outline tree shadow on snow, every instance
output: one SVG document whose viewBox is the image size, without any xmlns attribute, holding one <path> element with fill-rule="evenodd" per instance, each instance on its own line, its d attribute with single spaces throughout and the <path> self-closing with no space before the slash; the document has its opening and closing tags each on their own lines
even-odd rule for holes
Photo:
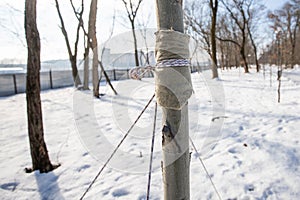
<svg viewBox="0 0 300 200">
<path fill-rule="evenodd" d="M 65 199 L 61 193 L 60 190 L 58 183 L 58 179 L 59 177 L 52 172 L 44 173 L 42 173 L 42 174 L 36 171 L 35 174 L 35 176 L 38 188 L 38 191 L 40 195 L 40 199 L 45 200 L 54 199 L 59 200 L 63 200 Z"/>
</svg>

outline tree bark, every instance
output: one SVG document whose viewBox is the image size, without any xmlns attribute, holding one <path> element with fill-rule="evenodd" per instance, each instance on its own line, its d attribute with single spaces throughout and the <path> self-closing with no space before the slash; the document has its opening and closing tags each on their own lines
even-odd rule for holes
<svg viewBox="0 0 300 200">
<path fill-rule="evenodd" d="M 243 9 L 243 5 L 247 2 L 243 1 L 233 1 L 233 4 L 236 8 L 238 13 L 235 13 L 233 7 L 229 7 L 229 4 L 228 4 L 222 0 L 221 1 L 229 13 L 234 22 L 240 30 L 241 32 L 242 41 L 240 45 L 237 41 L 234 42 L 236 45 L 237 43 L 240 48 L 240 53 L 242 58 L 244 70 L 245 73 L 249 73 L 249 69 L 247 61 L 247 56 L 245 55 L 246 39 L 247 39 L 246 28 L 247 19 L 245 15 L 245 11 Z M 243 19 L 239 19 L 240 16 Z"/>
<path fill-rule="evenodd" d="M 250 40 L 252 45 L 255 58 L 256 70 L 258 73 L 260 70 L 260 66 L 258 60 L 257 51 L 257 47 L 254 40 L 252 32 L 250 26 L 250 19 L 249 19 L 247 20 L 247 24 L 246 24 Z M 248 6 L 247 11 L 249 17 L 250 18 L 251 15 L 250 6 Z"/>
<path fill-rule="evenodd" d="M 138 52 L 137 41 L 134 22 L 135 21 L 131 21 L 132 32 L 134 41 L 134 47 L 135 63 L 138 68 L 139 65 L 139 61 Z"/>
<path fill-rule="evenodd" d="M 257 47 L 253 38 L 249 25 L 247 24 L 248 33 L 250 38 L 253 49 L 254 54 L 255 58 L 256 70 L 258 73 L 260 70 L 260 66 L 258 60 L 257 51 Z"/>
<path fill-rule="evenodd" d="M 40 40 L 36 22 L 36 0 L 25 0 L 25 28 L 26 38 L 28 49 L 27 69 L 26 92 L 27 108 L 28 128 L 28 132 L 30 145 L 30 149 L 32 161 L 32 169 L 27 172 L 31 171 L 38 170 L 42 173 L 44 172 L 48 172 L 54 169 L 54 167 L 51 163 L 49 158 L 47 149 L 46 144 L 44 140 L 44 136 L 42 114 L 40 92 Z"/>
<path fill-rule="evenodd" d="M 218 4 L 218 0 L 210 0 L 210 5 L 212 13 L 211 18 L 211 50 L 212 64 L 212 78 L 218 78 L 218 68 L 217 53 L 216 36 L 216 26 L 217 18 Z"/>
<path fill-rule="evenodd" d="M 92 73 L 93 91 L 94 96 L 98 98 L 99 98 L 99 84 L 98 65 L 98 46 L 96 32 L 96 25 L 97 7 L 97 0 L 92 0 L 91 3 L 90 7 L 89 22 L 88 34 L 90 39 L 91 39 L 91 47 L 93 51 L 93 56 Z"/>
<path fill-rule="evenodd" d="M 55 0 L 57 10 L 61 24 L 61 29 L 64 36 L 68 52 L 69 58 L 71 64 L 72 72 L 73 79 L 75 87 L 79 87 L 77 86 L 81 85 L 81 81 L 79 75 L 78 76 L 77 61 L 78 42 L 79 40 L 79 31 L 81 26 L 81 22 L 78 23 L 77 29 L 75 45 L 74 54 L 72 52 L 70 44 L 68 35 L 65 27 L 63 18 L 61 14 L 59 5 L 58 0 Z M 83 7 L 81 11 L 81 17 L 83 12 Z"/>
<path fill-rule="evenodd" d="M 139 66 L 139 58 L 138 53 L 137 42 L 135 28 L 135 21 L 137 14 L 137 12 L 139 8 L 142 1 L 143 0 L 138 0 L 136 7 L 134 9 L 134 6 L 132 2 L 132 0 L 129 0 L 129 7 L 128 4 L 126 1 L 127 0 L 122 0 L 126 9 L 127 14 L 130 22 L 133 36 L 134 41 L 134 45 L 135 61 L 135 65 L 138 66 Z"/>
<path fill-rule="evenodd" d="M 85 47 L 84 60 L 84 80 L 83 89 L 85 90 L 89 90 L 89 53 L 90 45 L 89 41 L 88 41 L 86 45 L 88 46 Z M 88 37 L 85 39 L 89 40 L 89 38 Z"/>
<path fill-rule="evenodd" d="M 73 9 L 74 12 L 79 22 L 79 24 L 83 31 L 85 36 L 87 37 L 87 47 L 92 48 L 91 46 L 92 46 L 89 36 L 88 32 L 86 31 L 84 26 L 83 23 L 81 12 L 80 12 L 78 17 L 77 12 L 72 2 L 71 0 L 71 2 Z M 117 93 L 112 84 L 103 66 L 101 61 L 98 58 L 98 62 L 100 66 L 101 70 L 105 76 L 106 80 L 109 84 L 111 88 L 115 94 L 116 96 L 117 94 Z M 85 54 L 84 59 L 86 59 L 86 56 L 90 55 L 88 54 L 89 50 L 87 49 L 85 49 Z M 85 65 L 85 70 L 90 66 Z M 90 74 L 86 75 L 86 73 L 86 71 L 84 76 L 86 77 Z M 82 9 L 83 7 L 83 0 L 82 1 Z M 87 72 L 88 74 L 89 72 L 89 71 Z M 99 88 L 99 83 L 98 86 Z M 86 79 L 88 79 L 87 77 Z"/>
<path fill-rule="evenodd" d="M 163 125 L 162 135 L 163 139 L 162 143 L 163 155 L 162 170 L 163 172 L 164 200 L 189 200 L 190 196 L 189 175 L 190 154 L 189 153 L 189 138 L 188 115 L 188 107 L 187 103 L 179 110 L 175 110 L 162 107 L 163 113 L 162 121 Z M 172 30 L 180 32 L 184 32 L 183 19 L 182 0 L 174 2 L 173 0 L 156 0 L 157 22 L 157 26 L 158 30 Z M 181 155 L 177 155 L 179 151 Z M 178 143 L 178 145 L 173 145 Z"/>
</svg>

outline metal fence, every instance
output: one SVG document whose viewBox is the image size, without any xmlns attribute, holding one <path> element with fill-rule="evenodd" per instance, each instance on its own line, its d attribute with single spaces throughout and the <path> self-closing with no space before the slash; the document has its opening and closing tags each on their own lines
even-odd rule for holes
<svg viewBox="0 0 300 200">
<path fill-rule="evenodd" d="M 41 90 L 53 89 L 58 88 L 64 87 L 73 86 L 74 84 L 72 76 L 72 72 L 70 70 L 54 71 L 48 70 L 50 71 L 45 71 L 40 73 L 40 78 Z M 0 74 L 0 96 L 7 96 L 26 92 L 26 73 L 6 73 L 4 74 Z M 122 80 L 129 79 L 129 73 L 130 69 L 114 69 L 110 70 L 105 70 L 110 80 Z M 150 71 L 143 75 L 146 77 L 153 77 L 153 73 Z M 191 72 L 196 72 L 200 68 L 196 67 L 191 67 Z M 79 70 L 79 76 L 82 81 L 83 74 L 83 70 Z M 102 77 L 102 81 L 106 81 L 104 77 Z M 90 78 L 91 76 L 91 72 L 90 70 Z"/>
</svg>

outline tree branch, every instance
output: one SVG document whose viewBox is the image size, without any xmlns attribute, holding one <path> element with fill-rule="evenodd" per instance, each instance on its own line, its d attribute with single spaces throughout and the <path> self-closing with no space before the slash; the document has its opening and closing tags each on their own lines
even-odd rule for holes
<svg viewBox="0 0 300 200">
<path fill-rule="evenodd" d="M 241 48 L 241 45 L 239 43 L 232 39 L 223 39 L 217 36 L 216 37 L 217 39 L 223 42 L 230 42 L 236 45 Z"/>
<path fill-rule="evenodd" d="M 72 51 L 71 49 L 69 40 L 67 32 L 65 28 L 63 17 L 62 17 L 59 5 L 58 0 L 55 0 L 57 10 L 61 24 L 61 29 L 64 36 L 67 47 L 68 53 L 70 58 L 71 58 L 73 54 L 72 55 Z"/>
</svg>

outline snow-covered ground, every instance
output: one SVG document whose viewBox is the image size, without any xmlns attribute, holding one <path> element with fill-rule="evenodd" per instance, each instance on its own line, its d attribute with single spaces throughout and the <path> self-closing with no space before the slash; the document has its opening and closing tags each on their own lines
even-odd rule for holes
<svg viewBox="0 0 300 200">
<path fill-rule="evenodd" d="M 300 147 L 299 142 L 300 112 L 300 68 L 284 71 L 282 80 L 281 103 L 277 103 L 277 83 L 274 70 L 271 85 L 268 70 L 265 79 L 261 73 L 244 74 L 238 70 L 220 71 L 220 80 L 210 80 L 210 72 L 192 74 L 194 90 L 195 92 L 189 103 L 190 121 L 190 135 L 198 150 L 198 155 L 191 146 L 191 199 L 217 199 L 216 194 L 199 160 L 199 156 L 202 158 L 222 198 L 243 200 L 260 199 L 300 199 Z M 100 92 L 106 94 L 99 99 L 93 99 L 90 92 L 83 92 L 68 88 L 43 91 L 42 97 L 45 137 L 52 163 L 62 163 L 59 168 L 47 174 L 36 172 L 29 174 L 24 173 L 24 168 L 31 166 L 27 131 L 25 94 L 0 98 L 0 195 L 1 199 L 79 199 L 113 150 L 122 138 L 154 92 L 153 79 L 144 79 L 140 81 L 128 80 L 113 83 L 120 95 L 114 96 L 108 86 L 100 86 Z M 146 198 L 149 159 L 154 111 L 153 102 L 120 148 L 115 156 L 87 194 L 85 199 L 116 199 L 141 200 Z M 151 199 L 163 199 L 161 168 L 161 140 L 160 129 L 161 113 L 159 108 L 157 123 L 151 190 Z"/>
</svg>

